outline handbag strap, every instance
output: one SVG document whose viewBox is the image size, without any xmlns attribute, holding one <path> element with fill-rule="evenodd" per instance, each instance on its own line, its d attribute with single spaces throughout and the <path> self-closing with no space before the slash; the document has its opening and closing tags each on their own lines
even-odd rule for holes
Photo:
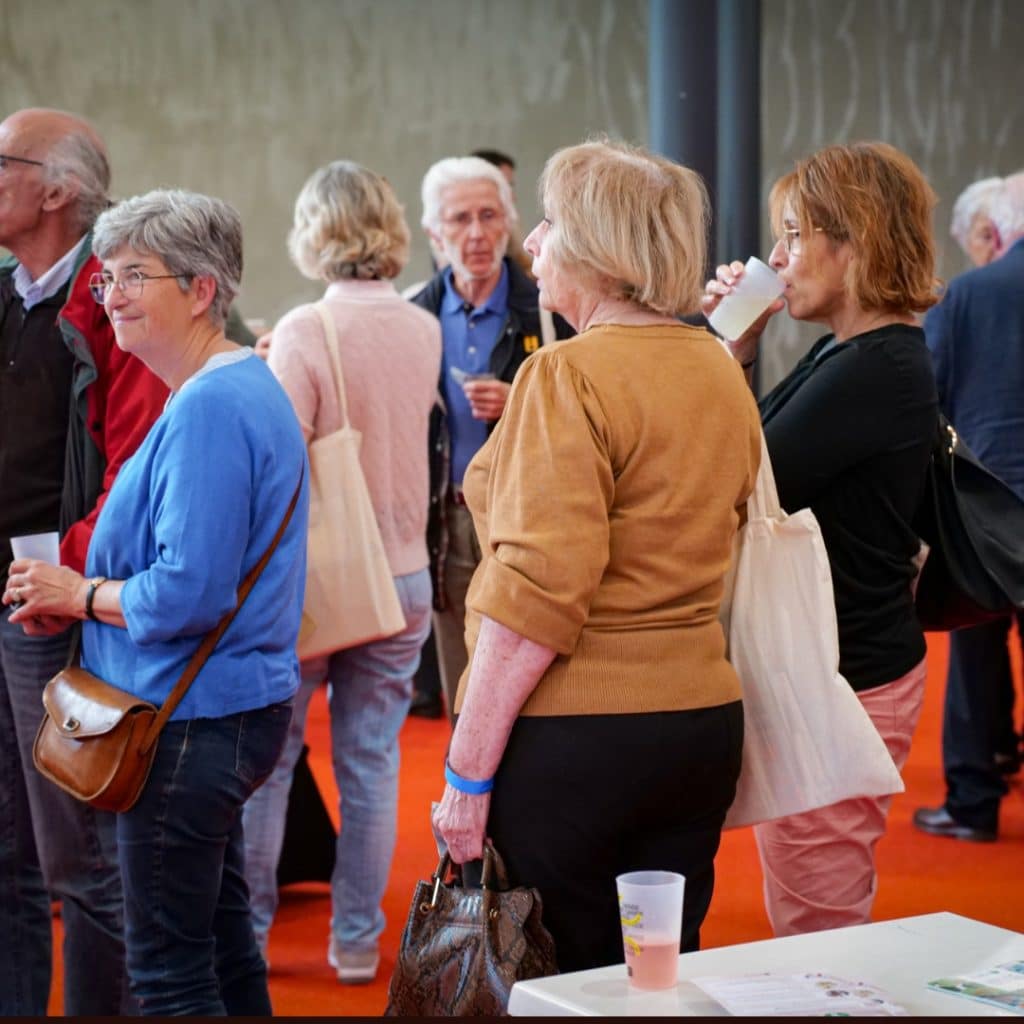
<svg viewBox="0 0 1024 1024">
<path fill-rule="evenodd" d="M 222 617 L 218 625 L 206 635 L 148 729 L 140 748 L 143 754 L 147 753 L 166 723 L 178 706 L 195 678 L 238 613 L 278 545 L 291 519 L 300 494 L 304 472 L 304 465 L 295 491 L 276 533 L 262 556 L 245 577 L 239 587 L 236 606 Z"/>
<path fill-rule="evenodd" d="M 325 337 L 325 343 L 331 360 L 338 393 L 342 429 L 348 428 L 350 424 L 348 415 L 346 389 L 345 388 L 335 323 L 324 302 L 320 301 L 314 305 L 323 325 Z"/>
<path fill-rule="evenodd" d="M 748 522 L 758 519 L 778 519 L 784 517 L 780 504 L 770 457 L 763 429 L 761 429 L 761 460 L 753 491 L 748 499 Z"/>
</svg>

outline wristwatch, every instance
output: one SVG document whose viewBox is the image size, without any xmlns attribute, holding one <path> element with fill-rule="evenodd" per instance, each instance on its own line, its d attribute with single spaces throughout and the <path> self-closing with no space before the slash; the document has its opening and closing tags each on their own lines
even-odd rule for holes
<svg viewBox="0 0 1024 1024">
<path fill-rule="evenodd" d="M 107 582 L 107 578 L 100 576 L 89 580 L 85 601 L 85 614 L 87 618 L 93 621 L 98 621 L 93 609 L 93 605 L 95 594 L 98 589 L 103 583 Z"/>
</svg>

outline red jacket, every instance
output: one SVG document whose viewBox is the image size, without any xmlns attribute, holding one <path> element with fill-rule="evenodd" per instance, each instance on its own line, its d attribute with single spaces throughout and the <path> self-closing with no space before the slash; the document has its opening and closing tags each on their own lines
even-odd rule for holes
<svg viewBox="0 0 1024 1024">
<path fill-rule="evenodd" d="M 78 423 L 74 419 L 68 428 L 76 441 L 73 458 L 69 445 L 61 520 L 62 531 L 61 562 L 83 573 L 86 554 L 98 514 L 122 464 L 134 453 L 165 406 L 169 388 L 138 359 L 119 348 L 104 308 L 95 302 L 88 289 L 89 276 L 101 269 L 100 262 L 91 254 L 91 237 L 83 248 L 83 256 L 72 277 L 67 300 L 57 319 L 64 340 L 76 358 L 71 385 Z"/>
</svg>

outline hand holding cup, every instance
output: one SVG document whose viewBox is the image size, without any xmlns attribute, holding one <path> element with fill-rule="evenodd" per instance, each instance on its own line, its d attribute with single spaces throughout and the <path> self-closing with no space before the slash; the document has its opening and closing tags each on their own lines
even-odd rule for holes
<svg viewBox="0 0 1024 1024">
<path fill-rule="evenodd" d="M 742 363 L 751 362 L 756 356 L 760 337 L 770 317 L 782 309 L 786 303 L 780 298 L 785 286 L 774 270 L 755 257 L 751 257 L 745 265 L 738 261 L 718 266 L 715 277 L 706 284 L 701 306 L 714 330 L 726 339 L 733 354 Z"/>
</svg>

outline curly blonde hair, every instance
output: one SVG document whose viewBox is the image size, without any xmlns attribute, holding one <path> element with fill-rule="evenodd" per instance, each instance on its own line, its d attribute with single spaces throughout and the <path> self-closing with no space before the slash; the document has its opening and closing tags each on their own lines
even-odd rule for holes
<svg viewBox="0 0 1024 1024">
<path fill-rule="evenodd" d="M 294 263 L 303 275 L 314 280 L 336 281 L 342 279 L 391 279 L 398 276 L 408 259 L 410 234 L 402 209 L 389 183 L 375 172 L 350 161 L 335 161 L 313 172 L 296 199 L 293 225 L 288 238 L 288 249 Z"/>
</svg>

